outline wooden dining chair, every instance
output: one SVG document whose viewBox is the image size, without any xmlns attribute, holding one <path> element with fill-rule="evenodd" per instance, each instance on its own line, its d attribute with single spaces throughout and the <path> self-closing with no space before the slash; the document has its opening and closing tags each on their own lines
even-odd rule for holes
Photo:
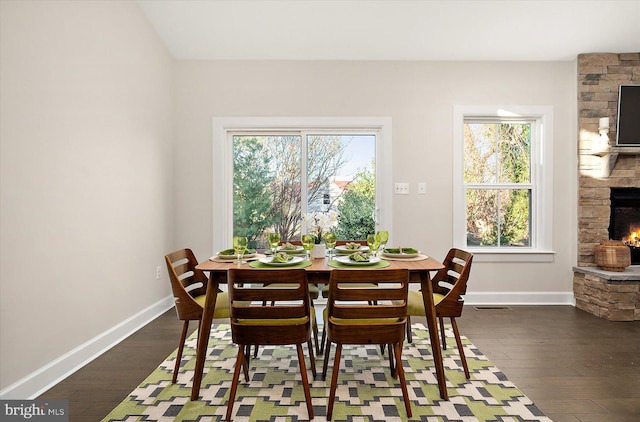
<svg viewBox="0 0 640 422">
<path fill-rule="evenodd" d="M 249 381 L 248 368 L 249 364 L 248 355 L 251 346 L 283 345 L 296 345 L 302 381 L 309 418 L 314 418 L 304 354 L 302 344 L 308 344 L 312 374 L 315 379 L 316 373 L 315 359 L 311 340 L 312 316 L 306 271 L 304 269 L 258 270 L 231 268 L 228 272 L 228 282 L 232 339 L 238 346 L 238 350 L 226 416 L 226 421 L 231 419 L 241 369 L 243 369 L 245 381 Z M 265 288 L 263 284 L 272 284 L 277 282 L 280 287 Z"/>
<path fill-rule="evenodd" d="M 463 309 L 465 295 L 473 258 L 473 254 L 457 248 L 451 248 L 443 262 L 444 268 L 440 270 L 432 277 L 433 297 L 436 313 L 440 327 L 442 348 L 446 350 L 447 346 L 444 327 L 444 318 L 448 316 L 450 320 L 463 367 L 466 378 L 470 379 L 470 375 L 463 348 L 458 327 L 455 318 L 460 317 Z M 425 310 L 421 291 L 410 291 L 408 297 L 408 307 L 407 340 L 412 343 L 411 322 L 410 316 L 425 316 Z"/>
<path fill-rule="evenodd" d="M 319 286 L 309 281 L 308 286 L 311 306 L 313 314 L 312 325 L 313 338 L 315 343 L 316 353 L 321 354 L 321 346 L 319 338 L 319 331 L 317 322 L 315 318 L 315 307 L 314 300 L 318 299 L 320 295 Z M 264 286 L 270 288 L 279 288 L 283 286 L 277 282 L 273 283 L 265 283 Z M 301 241 L 292 241 L 289 243 L 299 246 L 301 245 Z M 255 355 L 257 355 L 258 349 L 257 347 L 255 350 Z"/>
<path fill-rule="evenodd" d="M 402 362 L 402 347 L 405 337 L 407 319 L 406 314 L 409 277 L 409 271 L 404 269 L 362 270 L 336 270 L 331 271 L 325 322 L 328 342 L 326 347 L 322 376 L 326 378 L 331 344 L 335 342 L 336 346 L 327 412 L 327 420 L 331 420 L 340 366 L 341 353 L 343 345 L 388 345 L 391 365 L 391 373 L 394 378 L 399 375 L 407 416 L 411 418 L 412 414 Z"/>
<path fill-rule="evenodd" d="M 203 271 L 195 269 L 198 262 L 191 249 L 181 249 L 164 256 L 166 263 L 174 299 L 175 308 L 179 319 L 184 321 L 171 383 L 176 383 L 190 321 L 198 320 L 198 329 L 202 318 L 206 295 L 207 277 Z M 229 318 L 230 313 L 228 296 L 226 292 L 218 292 L 214 314 L 214 318 Z"/>
</svg>

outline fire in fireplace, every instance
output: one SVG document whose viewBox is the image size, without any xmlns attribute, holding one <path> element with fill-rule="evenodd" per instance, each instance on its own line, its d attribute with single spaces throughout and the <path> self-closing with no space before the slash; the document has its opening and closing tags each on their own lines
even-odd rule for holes
<svg viewBox="0 0 640 422">
<path fill-rule="evenodd" d="M 631 248 L 631 265 L 640 264 L 640 188 L 611 188 L 611 211 L 609 231 L 610 240 L 620 240 Z"/>
</svg>

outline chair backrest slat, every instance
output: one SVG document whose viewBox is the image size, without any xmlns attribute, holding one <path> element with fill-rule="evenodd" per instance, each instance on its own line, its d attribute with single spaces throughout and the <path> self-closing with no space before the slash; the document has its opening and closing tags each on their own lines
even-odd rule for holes
<svg viewBox="0 0 640 422">
<path fill-rule="evenodd" d="M 367 319 L 373 323 L 377 320 L 393 318 L 406 318 L 406 312 L 409 275 L 407 270 L 397 269 L 390 270 L 332 270 L 330 278 L 330 284 L 327 310 L 329 318 L 352 319 Z M 376 283 L 378 287 L 362 286 L 362 283 Z"/>
<path fill-rule="evenodd" d="M 258 270 L 233 268 L 228 271 L 228 283 L 230 306 L 230 314 L 233 341 L 239 344 L 293 344 L 309 339 L 311 323 L 311 309 L 306 271 L 302 269 L 270 270 Z M 277 282 L 280 287 L 263 287 Z M 284 332 L 288 329 L 294 333 L 288 335 Z"/>
<path fill-rule="evenodd" d="M 205 293 L 206 289 L 206 277 L 203 272 L 196 270 L 197 260 L 191 249 L 181 249 L 165 255 L 165 260 L 174 298 L 178 318 L 182 320 L 195 320 L 201 318 L 203 310 L 202 306 L 195 301 L 194 296 Z"/>
<path fill-rule="evenodd" d="M 433 278 L 435 283 L 433 287 L 435 293 L 443 294 L 444 298 L 436 305 L 436 310 L 439 315 L 443 315 L 456 317 L 461 315 L 463 305 L 472 263 L 473 259 L 473 254 L 457 248 L 452 248 L 448 253 L 443 263 L 444 269 L 440 270 Z"/>
</svg>

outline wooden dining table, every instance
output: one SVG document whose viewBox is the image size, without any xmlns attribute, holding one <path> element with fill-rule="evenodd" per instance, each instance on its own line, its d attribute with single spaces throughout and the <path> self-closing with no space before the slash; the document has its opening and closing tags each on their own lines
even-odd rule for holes
<svg viewBox="0 0 640 422">
<path fill-rule="evenodd" d="M 418 260 L 389 260 L 390 265 L 386 268 L 376 269 L 370 271 L 380 271 L 397 268 L 409 270 L 410 283 L 420 283 L 426 314 L 426 319 L 428 327 L 440 397 L 444 400 L 448 400 L 441 348 L 433 299 L 433 290 L 430 276 L 430 272 L 444 268 L 443 264 L 434 258 L 426 257 L 426 259 Z M 209 259 L 198 264 L 196 268 L 209 273 L 204 310 L 198 333 L 195 370 L 192 388 L 191 400 L 197 400 L 199 396 L 210 333 L 219 286 L 227 283 L 227 271 L 231 268 L 251 268 L 249 263 L 239 265 L 233 262 L 220 262 Z M 320 284 L 329 284 L 330 272 L 335 269 L 329 265 L 327 257 L 326 258 L 312 259 L 312 264 L 304 268 L 307 272 L 309 283 Z M 261 269 L 253 269 L 257 271 L 269 271 Z M 368 267 L 358 267 L 363 269 Z"/>
</svg>

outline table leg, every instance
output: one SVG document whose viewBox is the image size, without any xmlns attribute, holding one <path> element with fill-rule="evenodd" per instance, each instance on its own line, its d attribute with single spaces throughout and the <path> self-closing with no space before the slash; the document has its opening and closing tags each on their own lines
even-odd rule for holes
<svg viewBox="0 0 640 422">
<path fill-rule="evenodd" d="M 446 379 L 443 366 L 442 353 L 437 325 L 437 318 L 435 308 L 433 301 L 433 289 L 429 273 L 421 273 L 421 289 L 423 297 L 423 301 L 430 339 L 436 372 L 436 376 L 440 393 L 440 397 L 444 400 L 448 400 L 448 394 L 446 386 Z"/>
<path fill-rule="evenodd" d="M 193 383 L 192 388 L 191 400 L 198 400 L 200 388 L 203 376 L 204 366 L 210 333 L 219 285 L 218 277 L 211 272 L 207 282 L 206 297 L 202 319 L 199 325 L 197 342 L 196 361 Z"/>
</svg>

